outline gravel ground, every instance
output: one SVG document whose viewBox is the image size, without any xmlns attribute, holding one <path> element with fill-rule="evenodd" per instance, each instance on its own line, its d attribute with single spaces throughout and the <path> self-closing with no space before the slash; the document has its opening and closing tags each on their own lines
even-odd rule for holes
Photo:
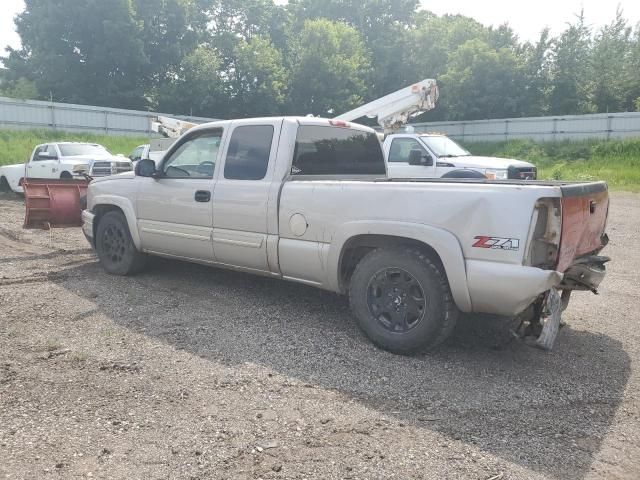
<svg viewBox="0 0 640 480">
<path fill-rule="evenodd" d="M 46 231 L 22 230 L 23 203 L 13 195 L 0 195 L 0 478 L 245 479 L 383 479 L 636 479 L 640 477 L 640 288 L 640 195 L 614 194 L 609 229 L 612 242 L 605 252 L 615 259 L 599 296 L 582 293 L 574 295 L 554 351 L 547 354 L 510 339 L 507 320 L 489 317 L 464 317 L 449 344 L 430 355 L 407 358 L 377 350 L 358 332 L 344 298 L 304 286 L 160 259 L 153 261 L 146 273 L 130 278 L 111 277 L 102 272 L 79 229 Z"/>
</svg>

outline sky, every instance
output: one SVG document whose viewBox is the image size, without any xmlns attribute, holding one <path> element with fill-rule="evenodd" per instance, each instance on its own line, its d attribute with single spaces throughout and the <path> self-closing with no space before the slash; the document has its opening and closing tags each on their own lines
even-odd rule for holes
<svg viewBox="0 0 640 480">
<path fill-rule="evenodd" d="M 474 18 L 484 24 L 497 26 L 507 21 L 521 39 L 535 41 L 546 26 L 550 27 L 553 33 L 560 33 L 568 22 L 572 21 L 576 14 L 583 8 L 588 23 L 596 28 L 611 21 L 614 17 L 618 4 L 623 9 L 626 18 L 635 26 L 640 20 L 640 0 L 526 0 L 421 0 L 423 7 L 437 14 L 462 14 Z M 7 44 L 15 48 L 20 46 L 20 40 L 14 29 L 13 17 L 24 9 L 24 0 L 2 0 L 2 9 L 0 16 L 0 55 Z M 285 3 L 287 0 L 276 0 L 276 3 Z"/>
</svg>

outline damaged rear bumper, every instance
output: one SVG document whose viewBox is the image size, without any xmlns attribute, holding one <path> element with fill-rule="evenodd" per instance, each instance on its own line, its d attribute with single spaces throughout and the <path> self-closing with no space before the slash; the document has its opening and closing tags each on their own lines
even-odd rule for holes
<svg viewBox="0 0 640 480">
<path fill-rule="evenodd" d="M 597 289 L 604 278 L 606 271 L 605 264 L 610 261 L 609 257 L 594 255 L 591 255 L 579 258 L 565 271 L 563 280 L 558 287 L 563 290 L 586 290 L 597 294 Z"/>
</svg>

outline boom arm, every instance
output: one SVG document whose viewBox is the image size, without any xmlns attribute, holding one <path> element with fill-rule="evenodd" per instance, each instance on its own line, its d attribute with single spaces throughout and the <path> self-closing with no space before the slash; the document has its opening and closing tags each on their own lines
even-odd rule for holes
<svg viewBox="0 0 640 480">
<path fill-rule="evenodd" d="M 380 126 L 388 133 L 407 123 L 411 118 L 433 109 L 438 99 L 439 94 L 436 81 L 432 79 L 427 79 L 397 91 L 339 116 L 335 120 L 353 121 L 362 117 L 377 118 Z"/>
<path fill-rule="evenodd" d="M 163 116 L 159 116 L 151 121 L 151 130 L 169 138 L 177 138 L 191 128 L 197 125 L 196 123 L 187 122 L 185 121 Z"/>
</svg>

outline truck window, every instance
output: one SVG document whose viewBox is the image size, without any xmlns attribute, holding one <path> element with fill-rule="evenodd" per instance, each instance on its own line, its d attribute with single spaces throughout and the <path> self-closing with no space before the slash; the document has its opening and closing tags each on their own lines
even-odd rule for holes
<svg viewBox="0 0 640 480">
<path fill-rule="evenodd" d="M 69 156 L 96 155 L 104 155 L 109 153 L 103 146 L 95 144 L 60 144 L 59 146 L 62 156 L 68 157 Z"/>
<path fill-rule="evenodd" d="M 298 129 L 291 175 L 385 175 L 385 163 L 379 140 L 375 134 L 353 129 L 323 126 L 300 126 Z"/>
<path fill-rule="evenodd" d="M 143 154 L 144 148 L 143 146 L 139 146 L 130 153 L 129 158 L 129 159 L 133 161 L 137 161 L 141 159 Z"/>
<path fill-rule="evenodd" d="M 39 154 L 43 152 L 46 152 L 47 148 L 47 145 L 43 145 L 39 146 L 35 149 L 32 157 L 32 161 L 40 161 L 44 159 L 40 158 L 39 159 Z"/>
<path fill-rule="evenodd" d="M 223 130 L 221 129 L 217 129 L 200 132 L 189 137 L 171 153 L 171 155 L 164 164 L 162 169 L 165 177 L 174 178 L 213 178 L 213 176 Z"/>
<path fill-rule="evenodd" d="M 411 150 L 419 150 L 426 155 L 427 153 L 425 149 L 415 139 L 409 138 L 397 138 L 392 141 L 389 153 L 388 160 L 390 162 L 401 162 L 408 163 Z"/>
<path fill-rule="evenodd" d="M 56 148 L 54 144 L 51 144 L 47 146 L 47 154 L 49 155 L 53 158 L 58 158 L 58 153 Z"/>
<path fill-rule="evenodd" d="M 233 132 L 230 141 L 227 156 L 225 163 L 224 176 L 226 179 L 237 180 L 260 180 L 264 178 L 267 171 L 274 132 L 274 127 L 270 125 L 238 126 Z"/>
</svg>

